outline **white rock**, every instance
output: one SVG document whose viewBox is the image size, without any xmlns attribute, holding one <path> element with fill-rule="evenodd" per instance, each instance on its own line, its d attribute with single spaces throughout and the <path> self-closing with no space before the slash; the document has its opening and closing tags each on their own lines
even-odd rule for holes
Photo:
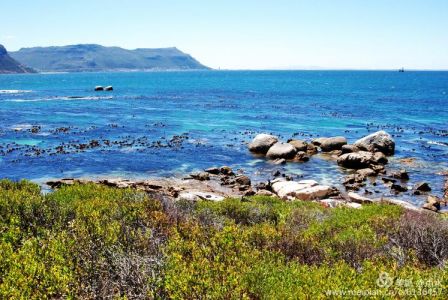
<svg viewBox="0 0 448 300">
<path fill-rule="evenodd" d="M 362 208 L 362 205 L 358 203 L 346 202 L 342 200 L 334 199 L 323 199 L 325 200 L 320 200 L 319 202 L 324 204 L 327 207 L 332 208 L 345 206 L 344 207 L 354 208 L 357 209 Z"/>
<path fill-rule="evenodd" d="M 177 200 L 191 201 L 195 201 L 199 200 L 199 197 L 193 193 L 189 192 L 183 192 L 178 195 Z"/>
<path fill-rule="evenodd" d="M 266 134 L 258 134 L 248 146 L 250 151 L 257 153 L 261 153 L 265 154 L 269 149 L 271 146 L 278 142 L 278 138 L 272 135 Z"/>
<path fill-rule="evenodd" d="M 313 186 L 318 185 L 318 182 L 314 180 L 301 180 L 297 182 L 300 184 L 305 184 Z"/>
<path fill-rule="evenodd" d="M 406 209 L 417 211 L 421 211 L 421 208 L 418 207 L 408 202 L 402 200 L 394 199 L 381 199 L 385 202 L 404 207 Z"/>
<path fill-rule="evenodd" d="M 281 198 L 285 198 L 288 196 L 292 196 L 294 197 L 297 191 L 305 189 L 313 186 L 318 183 L 314 181 L 302 183 L 293 181 L 278 181 L 274 183 L 273 182 L 272 187 L 273 191 Z"/>
<path fill-rule="evenodd" d="M 330 186 L 322 185 L 316 185 L 318 186 L 314 186 L 299 190 L 295 192 L 295 198 L 302 200 L 309 200 L 320 199 L 324 198 L 329 195 L 331 191 L 331 187 Z"/>
<path fill-rule="evenodd" d="M 341 200 L 333 199 L 324 199 L 319 201 L 320 203 L 324 204 L 324 206 L 331 208 L 333 208 L 345 205 L 345 202 Z"/>
<path fill-rule="evenodd" d="M 393 155 L 395 150 L 395 142 L 391 135 L 384 131 L 379 131 L 374 133 L 373 133 L 360 139 L 354 143 L 355 146 L 362 150 L 374 152 L 378 151 L 383 153 L 387 155 Z"/>
<path fill-rule="evenodd" d="M 351 201 L 357 203 L 371 203 L 375 201 L 375 200 L 365 197 L 362 196 L 358 194 L 353 192 L 350 192 L 347 194 Z"/>
<path fill-rule="evenodd" d="M 184 192 L 180 193 L 177 199 L 180 200 L 194 201 L 203 200 L 216 201 L 220 201 L 224 200 L 224 197 L 210 193 L 200 192 L 193 192 L 189 191 L 191 192 Z"/>
<path fill-rule="evenodd" d="M 288 143 L 281 143 L 279 142 L 270 147 L 267 153 L 266 154 L 267 157 L 271 159 L 276 159 L 280 158 L 289 159 L 293 158 L 297 152 L 296 148 L 290 144 Z"/>
<path fill-rule="evenodd" d="M 362 205 L 360 203 L 348 202 L 349 203 L 345 203 L 345 206 L 352 208 L 358 209 L 362 208 Z"/>
</svg>

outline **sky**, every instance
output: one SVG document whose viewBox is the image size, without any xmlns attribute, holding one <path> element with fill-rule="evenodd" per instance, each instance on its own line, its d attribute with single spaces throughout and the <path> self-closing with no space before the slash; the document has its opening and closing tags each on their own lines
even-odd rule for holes
<svg viewBox="0 0 448 300">
<path fill-rule="evenodd" d="M 57 0 L 0 0 L 0 41 L 10 52 L 25 47 L 94 43 L 109 46 L 118 46 L 129 49 L 140 48 L 176 47 L 194 57 L 209 67 L 225 69 L 394 69 L 403 67 L 409 69 L 448 69 L 448 0 L 217 0 L 75 0 L 71 1 Z"/>
</svg>

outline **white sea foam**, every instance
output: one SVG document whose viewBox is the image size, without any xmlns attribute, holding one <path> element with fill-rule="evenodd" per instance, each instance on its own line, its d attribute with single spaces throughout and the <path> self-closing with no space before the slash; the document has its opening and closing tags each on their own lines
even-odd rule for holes
<svg viewBox="0 0 448 300">
<path fill-rule="evenodd" d="M 10 127 L 12 130 L 19 131 L 23 130 L 30 129 L 34 126 L 30 124 L 16 124 Z"/>
<path fill-rule="evenodd" d="M 114 98 L 110 96 L 106 97 L 106 96 L 101 97 L 91 96 L 87 96 L 85 97 L 55 97 L 51 98 L 35 99 L 9 99 L 4 101 L 9 102 L 33 102 L 52 101 L 68 101 L 87 100 L 110 100 Z"/>
<path fill-rule="evenodd" d="M 435 145 L 448 147 L 448 143 L 442 142 L 432 141 L 428 141 L 428 145 L 429 144 Z"/>
<path fill-rule="evenodd" d="M 19 94 L 33 92 L 30 90 L 0 90 L 0 94 Z"/>
</svg>

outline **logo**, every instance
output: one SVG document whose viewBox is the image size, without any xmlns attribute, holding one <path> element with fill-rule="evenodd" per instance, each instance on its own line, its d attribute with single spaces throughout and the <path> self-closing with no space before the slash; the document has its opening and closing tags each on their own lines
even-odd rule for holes
<svg viewBox="0 0 448 300">
<path fill-rule="evenodd" d="M 377 286 L 381 288 L 389 288 L 393 283 L 393 278 L 386 272 L 381 272 L 379 275 L 378 279 L 376 281 Z"/>
</svg>

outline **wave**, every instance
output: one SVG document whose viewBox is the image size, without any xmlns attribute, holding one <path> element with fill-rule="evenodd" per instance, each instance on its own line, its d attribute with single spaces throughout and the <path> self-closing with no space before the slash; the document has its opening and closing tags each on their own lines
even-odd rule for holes
<svg viewBox="0 0 448 300">
<path fill-rule="evenodd" d="M 20 131 L 30 129 L 34 126 L 31 124 L 17 124 L 13 125 L 9 128 L 16 131 Z"/>
<path fill-rule="evenodd" d="M 30 90 L 0 90 L 0 94 L 19 94 L 33 92 Z"/>
<path fill-rule="evenodd" d="M 66 101 L 85 100 L 110 100 L 114 98 L 111 96 L 87 96 L 83 97 L 81 96 L 65 96 L 63 97 L 56 97 L 40 99 L 13 99 L 3 100 L 6 102 L 32 102 L 53 101 Z"/>
<path fill-rule="evenodd" d="M 432 141 L 428 141 L 428 144 L 442 146 L 448 147 L 448 143 L 444 142 Z"/>
</svg>

